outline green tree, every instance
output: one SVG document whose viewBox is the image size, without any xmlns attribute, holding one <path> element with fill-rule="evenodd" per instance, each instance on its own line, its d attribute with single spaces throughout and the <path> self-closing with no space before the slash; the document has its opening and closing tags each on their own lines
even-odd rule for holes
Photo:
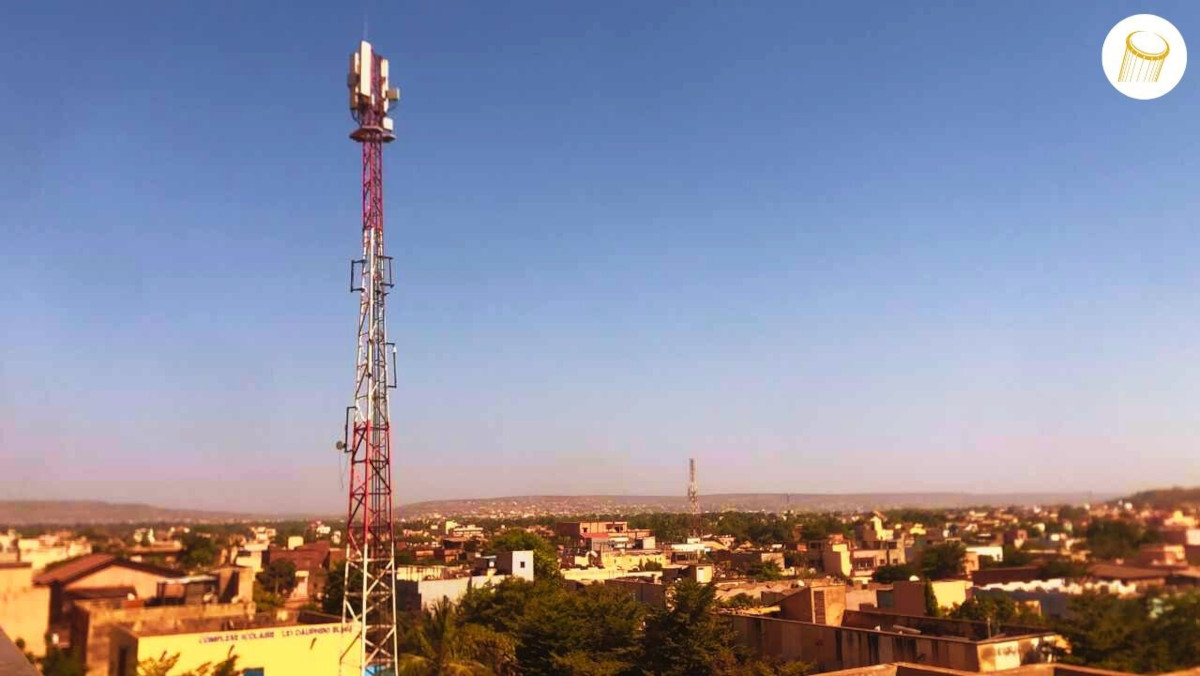
<svg viewBox="0 0 1200 676">
<path fill-rule="evenodd" d="M 1134 522 L 1116 519 L 1106 519 L 1091 522 L 1085 532 L 1086 538 L 1093 557 L 1097 559 L 1121 559 L 1134 556 L 1141 545 L 1158 541 L 1162 538 L 1156 531 L 1146 529 Z"/>
<path fill-rule="evenodd" d="M 690 515 L 678 513 L 651 513 L 631 516 L 627 519 L 630 527 L 638 529 L 649 529 L 653 531 L 660 542 L 682 542 L 690 535 Z"/>
<path fill-rule="evenodd" d="M 490 553 L 533 550 L 535 577 L 540 579 L 557 578 L 562 577 L 559 571 L 558 554 L 557 549 L 543 538 L 534 533 L 521 529 L 509 529 L 494 537 L 486 550 Z"/>
<path fill-rule="evenodd" d="M 499 632 L 514 633 L 518 625 L 535 596 L 558 596 L 566 593 L 556 581 L 544 581 L 530 582 L 517 578 L 507 578 L 497 585 L 469 589 L 459 603 L 460 613 L 464 621 L 486 627 Z"/>
<path fill-rule="evenodd" d="M 454 605 L 444 598 L 431 609 L 425 612 L 420 619 L 405 636 L 401 654 L 398 660 L 398 676 L 442 676 L 458 674 L 487 674 L 491 671 L 476 658 L 474 647 L 467 633 L 463 631 Z"/>
<path fill-rule="evenodd" d="M 715 588 L 713 584 L 701 585 L 689 579 L 678 583 L 670 590 L 667 606 L 651 612 L 645 621 L 640 664 L 647 673 L 659 676 L 695 676 L 724 673 L 734 665 L 735 658 L 730 641 L 728 618 L 716 614 Z"/>
<path fill-rule="evenodd" d="M 219 555 L 218 548 L 212 537 L 207 537 L 195 532 L 184 534 L 182 542 L 184 548 L 179 560 L 182 565 L 190 570 L 206 568 L 215 564 Z"/>
<path fill-rule="evenodd" d="M 908 564 L 889 564 L 877 568 L 873 576 L 873 580 L 880 583 L 887 584 L 899 581 L 907 581 L 919 574 L 914 565 Z"/>
<path fill-rule="evenodd" d="M 1200 591 L 1191 590 L 1170 595 L 1155 591 L 1143 597 L 1124 598 L 1102 593 L 1086 593 L 1071 600 L 1068 615 L 1052 626 L 1070 642 L 1071 651 L 1062 658 L 1065 663 L 1130 672 L 1151 673 L 1178 671 L 1200 665 Z"/>
<path fill-rule="evenodd" d="M 752 564 L 747 571 L 747 576 L 755 580 L 762 581 L 780 580 L 783 576 L 782 571 L 778 564 L 774 561 L 763 561 Z"/>
<path fill-rule="evenodd" d="M 732 609 L 752 608 L 761 605 L 760 601 L 745 593 L 739 593 L 734 596 L 723 600 L 718 599 L 717 603 L 718 607 Z"/>
<path fill-rule="evenodd" d="M 966 547 L 961 542 L 949 541 L 941 544 L 925 548 L 921 553 L 920 562 L 922 573 L 927 580 L 934 580 L 957 577 L 963 573 L 966 553 Z"/>
<path fill-rule="evenodd" d="M 296 567 L 292 561 L 284 560 L 274 560 L 257 575 L 257 580 L 265 588 L 276 594 L 290 594 L 296 585 Z"/>
<path fill-rule="evenodd" d="M 1087 563 L 1072 560 L 1065 558 L 1056 558 L 1044 561 L 1039 566 L 1038 575 L 1039 579 L 1050 579 L 1063 578 L 1072 580 L 1081 578 L 1087 575 L 1089 567 Z"/>
<path fill-rule="evenodd" d="M 81 658 L 71 651 L 63 650 L 48 642 L 47 654 L 38 660 L 38 664 L 44 676 L 84 676 L 86 667 Z"/>
<path fill-rule="evenodd" d="M 990 558 L 983 559 L 988 563 L 987 567 L 1014 567 L 1027 566 L 1033 564 L 1033 556 L 1023 550 L 1010 545 L 1004 545 L 1002 549 L 1002 561 L 994 563 L 992 563 Z"/>
<path fill-rule="evenodd" d="M 196 668 L 185 672 L 178 672 L 174 670 L 180 659 L 180 654 L 169 655 L 164 651 L 158 658 L 149 658 L 139 661 L 137 665 L 137 676 L 236 676 L 242 672 L 236 668 L 237 657 L 231 654 L 227 659 L 215 664 L 208 662 L 202 664 Z"/>
<path fill-rule="evenodd" d="M 954 607 L 949 613 L 950 618 L 984 622 L 988 623 L 993 632 L 998 630 L 999 625 L 1004 624 L 1032 625 L 1037 626 L 1044 624 L 1043 618 L 1027 606 L 1017 602 L 1008 596 L 996 594 L 975 595 L 963 603 Z"/>
<path fill-rule="evenodd" d="M 334 565 L 329 572 L 322 595 L 320 604 L 322 612 L 334 616 L 341 616 L 343 607 L 346 567 L 346 561 L 341 561 Z M 357 568 L 351 568 L 350 584 L 352 588 L 362 588 L 362 577 L 361 570 Z"/>
<path fill-rule="evenodd" d="M 1139 600 L 1126 600 L 1111 594 L 1086 593 L 1069 601 L 1069 615 L 1054 627 L 1067 639 L 1071 647 L 1069 654 L 1063 657 L 1063 662 L 1123 671 L 1140 671 L 1142 643 L 1147 634 L 1149 620 L 1147 610 Z"/>
<path fill-rule="evenodd" d="M 256 606 L 257 611 L 261 613 L 268 613 L 273 612 L 283 607 L 285 600 L 282 595 L 273 592 L 263 587 L 259 582 L 255 581 L 252 592 L 252 598 Z"/>
<path fill-rule="evenodd" d="M 939 617 L 943 614 L 931 581 L 927 580 L 924 585 L 924 596 L 925 614 L 931 617 Z"/>
<path fill-rule="evenodd" d="M 595 674 L 606 673 L 611 669 L 630 668 L 636 658 L 638 635 L 644 612 L 642 605 L 625 593 L 607 585 L 590 585 L 578 593 L 558 592 L 541 592 L 532 597 L 516 628 L 517 647 L 516 651 L 522 674 L 569 675 L 576 669 Z"/>
</svg>

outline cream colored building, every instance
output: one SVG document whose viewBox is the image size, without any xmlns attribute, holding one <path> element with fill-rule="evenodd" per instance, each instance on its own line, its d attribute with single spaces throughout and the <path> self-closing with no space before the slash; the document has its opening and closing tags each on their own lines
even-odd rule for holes
<svg viewBox="0 0 1200 676">
<path fill-rule="evenodd" d="M 45 534 L 35 538 L 20 538 L 15 531 L 9 530 L 6 534 L 0 535 L 0 548 L 10 553 L 15 553 L 17 561 L 31 564 L 34 571 L 39 571 L 54 563 L 92 553 L 92 545 L 84 538 L 71 537 L 65 534 Z"/>
<path fill-rule="evenodd" d="M 259 621 L 234 630 L 219 630 L 189 633 L 158 633 L 152 630 L 137 632 L 123 628 L 113 629 L 109 655 L 108 676 L 136 676 L 138 662 L 163 656 L 180 655 L 175 669 L 181 672 L 196 669 L 205 664 L 214 665 L 236 655 L 238 669 L 248 674 L 291 676 L 337 674 L 342 654 L 355 646 L 355 631 L 353 626 L 339 623 L 307 624 L 278 624 L 267 621 Z M 348 673 L 355 673 L 353 666 Z"/>
<path fill-rule="evenodd" d="M 33 569 L 29 563 L 0 563 L 0 628 L 14 641 L 19 639 L 24 641 L 26 649 L 38 656 L 45 655 L 44 637 L 49 628 L 50 588 L 33 585 Z"/>
</svg>

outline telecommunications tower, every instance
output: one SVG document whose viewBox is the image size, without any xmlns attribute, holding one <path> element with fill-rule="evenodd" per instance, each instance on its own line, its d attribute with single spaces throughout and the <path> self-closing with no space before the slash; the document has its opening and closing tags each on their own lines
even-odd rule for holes
<svg viewBox="0 0 1200 676">
<path fill-rule="evenodd" d="M 385 336 L 385 298 L 392 286 L 392 259 L 384 253 L 382 148 L 395 138 L 393 121 L 386 115 L 390 104 L 398 100 L 398 90 L 390 85 L 387 60 L 374 53 L 371 45 L 364 40 L 350 59 L 349 106 L 357 127 L 349 136 L 362 146 L 362 255 L 350 265 L 350 287 L 360 298 L 354 404 L 346 409 L 344 440 L 337 445 L 348 455 L 350 478 L 342 623 L 347 636 L 352 639 L 341 658 L 339 672 L 343 676 L 381 676 L 395 673 L 397 652 L 394 527 L 393 519 L 390 442 L 389 390 L 395 387 L 395 347 Z"/>
<path fill-rule="evenodd" d="M 701 515 L 698 498 L 698 490 L 696 476 L 695 461 L 692 457 L 689 461 L 689 476 L 688 495 L 690 515 L 690 526 L 691 536 L 695 538 L 701 537 Z"/>
</svg>

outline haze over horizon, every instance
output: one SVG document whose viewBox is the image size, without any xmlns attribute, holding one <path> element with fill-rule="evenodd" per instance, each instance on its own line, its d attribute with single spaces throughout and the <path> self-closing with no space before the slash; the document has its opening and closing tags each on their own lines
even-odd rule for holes
<svg viewBox="0 0 1200 676">
<path fill-rule="evenodd" d="M 387 328 L 399 348 L 400 385 L 392 401 L 398 504 L 432 499 L 535 494 L 682 495 L 688 456 L 698 459 L 701 493 L 1052 492 L 1126 493 L 1155 486 L 1199 485 L 1200 257 L 1196 67 L 1162 100 L 1135 102 L 1113 91 L 1100 68 L 1100 46 L 1114 22 L 1150 10 L 1200 41 L 1200 6 L 1187 2 L 1123 3 L 845 7 L 769 2 L 680 8 L 639 3 L 454 5 L 403 2 L 370 6 L 368 33 L 401 88 L 396 142 L 385 151 L 388 246 L 398 269 Z M 22 105 L 0 106 L 0 238 L 6 249 L 0 285 L 0 499 L 91 499 L 234 511 L 337 509 L 344 503 L 344 457 L 334 449 L 352 393 L 356 298 L 346 290 L 349 260 L 358 254 L 360 159 L 345 106 L 345 60 L 363 34 L 362 13 L 304 0 L 287 6 L 241 3 L 234 16 L 208 7 L 140 3 L 118 6 L 47 2 L 10 7 L 0 31 L 0 93 Z"/>
</svg>

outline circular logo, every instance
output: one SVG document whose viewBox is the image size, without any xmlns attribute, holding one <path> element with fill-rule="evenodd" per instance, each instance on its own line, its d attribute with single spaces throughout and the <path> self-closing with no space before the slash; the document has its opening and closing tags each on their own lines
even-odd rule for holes
<svg viewBox="0 0 1200 676">
<path fill-rule="evenodd" d="M 1106 76 L 1114 88 L 1130 98 L 1145 100 L 1159 98 L 1172 90 L 1182 79 L 1187 63 L 1187 50 L 1182 35 L 1170 22 L 1156 15 L 1138 14 L 1126 18 L 1116 24 L 1107 35 L 1102 48 L 1102 66 Z"/>
</svg>

